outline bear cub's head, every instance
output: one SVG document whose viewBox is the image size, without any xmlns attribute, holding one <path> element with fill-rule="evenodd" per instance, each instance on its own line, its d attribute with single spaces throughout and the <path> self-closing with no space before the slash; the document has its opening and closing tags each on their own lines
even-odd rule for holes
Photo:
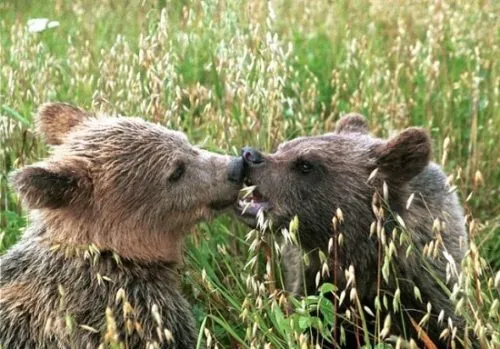
<svg viewBox="0 0 500 349">
<path fill-rule="evenodd" d="M 357 231 L 361 234 L 366 234 L 372 221 L 371 203 L 374 191 L 374 182 L 368 180 L 374 170 L 378 169 L 376 183 L 381 184 L 385 181 L 391 190 L 391 204 L 397 205 L 408 198 L 403 194 L 408 183 L 428 165 L 431 151 L 430 139 L 425 130 L 418 128 L 409 128 L 389 140 L 383 140 L 369 135 L 365 118 L 358 114 L 350 114 L 338 121 L 335 132 L 319 136 L 301 137 L 281 144 L 273 154 L 264 154 L 252 148 L 247 147 L 242 150 L 242 156 L 246 164 L 246 185 L 255 186 L 252 194 L 244 200 L 240 200 L 237 206 L 242 220 L 251 226 L 256 226 L 258 212 L 262 211 L 271 218 L 275 229 L 286 228 L 295 215 L 299 217 L 301 245 L 307 249 L 312 249 L 318 246 L 326 246 L 332 231 L 332 220 L 338 208 L 342 209 L 346 223 L 352 231 Z M 356 239 L 357 234 L 350 234 L 349 238 Z"/>
<path fill-rule="evenodd" d="M 180 261 L 184 235 L 198 221 L 210 218 L 225 208 L 233 204 L 241 187 L 243 172 L 241 160 L 209 152 L 191 145 L 183 133 L 170 130 L 138 118 L 113 117 L 94 115 L 67 104 L 53 103 L 41 107 L 36 118 L 37 127 L 48 143 L 53 146 L 52 154 L 44 161 L 23 168 L 13 174 L 12 181 L 26 207 L 33 211 L 33 221 L 40 227 L 38 233 L 45 242 L 75 245 L 95 244 L 99 249 L 115 251 L 123 257 L 148 261 L 155 260 Z"/>
</svg>

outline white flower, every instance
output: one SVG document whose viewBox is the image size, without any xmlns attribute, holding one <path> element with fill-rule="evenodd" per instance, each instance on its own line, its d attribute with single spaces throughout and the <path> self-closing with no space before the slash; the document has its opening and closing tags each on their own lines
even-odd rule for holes
<svg viewBox="0 0 500 349">
<path fill-rule="evenodd" d="M 61 24 L 57 21 L 52 21 L 46 18 L 36 18 L 34 19 L 29 19 L 27 23 L 27 28 L 28 32 L 32 33 L 36 33 L 44 31 L 44 30 L 54 28 L 59 26 Z"/>
</svg>

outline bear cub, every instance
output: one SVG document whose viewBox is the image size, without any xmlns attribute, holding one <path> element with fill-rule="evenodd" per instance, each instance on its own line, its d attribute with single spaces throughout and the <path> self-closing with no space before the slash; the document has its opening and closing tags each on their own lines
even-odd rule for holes
<svg viewBox="0 0 500 349">
<path fill-rule="evenodd" d="M 211 153 L 191 145 L 183 133 L 170 130 L 138 118 L 114 117 L 92 114 L 67 104 L 53 103 L 41 107 L 36 118 L 38 129 L 54 150 L 46 160 L 20 169 L 11 176 L 13 184 L 30 214 L 30 222 L 20 241 L 1 257 L 0 300 L 0 348 L 97 348 L 101 346 L 124 345 L 128 348 L 195 348 L 195 329 L 190 307 L 179 291 L 180 274 L 177 270 L 182 263 L 183 242 L 186 235 L 197 222 L 210 219 L 227 207 L 232 206 L 237 197 L 243 178 L 242 159 Z"/>
<path fill-rule="evenodd" d="M 454 313 L 454 308 L 441 283 L 453 286 L 467 248 L 467 237 L 464 224 L 464 214 L 456 194 L 448 189 L 446 176 L 438 165 L 430 161 L 431 141 L 426 131 L 420 128 L 408 128 L 389 140 L 379 139 L 369 134 L 365 118 L 358 114 L 350 114 L 339 120 L 334 132 L 319 136 L 301 137 L 281 144 L 275 153 L 265 154 L 248 147 L 243 149 L 242 156 L 246 166 L 246 184 L 255 187 L 251 196 L 239 201 L 238 209 L 242 220 L 255 228 L 260 211 L 270 220 L 273 230 L 278 231 L 288 227 L 294 216 L 298 218 L 298 246 L 283 241 L 282 260 L 285 270 L 285 290 L 299 295 L 314 294 L 322 282 L 335 283 L 340 292 L 348 287 L 345 298 L 340 305 L 339 298 L 335 298 L 336 312 L 343 315 L 347 310 L 358 311 L 356 302 L 350 303 L 350 289 L 355 288 L 361 304 L 370 308 L 374 314 L 377 295 L 381 306 L 381 322 L 390 312 L 392 319 L 391 334 L 418 339 L 411 318 L 418 323 L 429 311 L 427 303 L 431 303 L 430 319 L 421 327 L 435 344 L 444 348 L 450 344 L 450 338 L 439 338 L 447 323 L 448 316 L 460 330 L 462 322 Z M 397 293 L 403 310 L 394 310 L 391 302 L 382 302 L 383 297 L 391 297 Z M 360 338 L 351 338 L 355 329 L 347 327 L 347 347 L 354 347 Z M 380 272 L 388 252 L 392 257 L 390 267 Z M 437 324 L 440 312 L 444 312 L 444 325 Z M 338 345 L 341 341 L 338 335 L 334 340 Z M 416 289 L 420 290 L 420 297 L 415 297 Z M 307 255 L 308 263 L 304 263 L 303 254 Z"/>
</svg>

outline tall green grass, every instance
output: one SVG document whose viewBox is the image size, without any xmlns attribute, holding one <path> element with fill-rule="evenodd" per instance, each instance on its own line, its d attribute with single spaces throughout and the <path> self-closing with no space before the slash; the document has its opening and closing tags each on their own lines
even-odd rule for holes
<svg viewBox="0 0 500 349">
<path fill-rule="evenodd" d="M 285 139 L 331 131 L 340 115 L 354 110 L 367 115 L 372 132 L 382 137 L 413 124 L 430 129 L 434 144 L 434 159 L 442 164 L 450 176 L 450 184 L 456 186 L 466 210 L 466 221 L 477 251 L 471 255 L 472 270 L 482 271 L 479 294 L 484 294 L 481 319 L 490 319 L 492 326 L 499 321 L 498 302 L 491 290 L 495 288 L 494 272 L 500 270 L 500 159 L 497 147 L 500 136 L 500 40 L 499 3 L 494 1 L 290 1 L 121 1 L 59 0 L 41 2 L 21 0 L 0 3 L 0 251 L 4 251 L 18 239 L 26 222 L 18 199 L 6 183 L 9 172 L 43 157 L 47 149 L 33 131 L 32 115 L 37 106 L 49 100 L 66 101 L 97 111 L 140 116 L 186 132 L 191 140 L 213 150 L 235 154 L 248 143 L 269 151 Z M 290 300 L 280 293 L 279 264 L 264 236 L 256 249 L 249 249 L 257 231 L 247 238 L 248 229 L 229 217 L 223 217 L 210 224 L 201 224 L 189 239 L 184 286 L 200 323 L 200 341 L 220 347 L 290 347 L 307 345 L 307 327 L 328 328 L 329 314 L 323 314 L 326 324 L 307 314 L 305 308 L 327 309 L 321 296 L 303 300 Z M 25 29 L 28 19 L 46 17 L 60 22 L 60 27 L 31 34 Z M 296 311 L 287 315 L 281 309 L 288 301 Z M 275 280 L 266 279 L 268 263 Z M 486 306 L 495 308 L 486 315 Z"/>
</svg>

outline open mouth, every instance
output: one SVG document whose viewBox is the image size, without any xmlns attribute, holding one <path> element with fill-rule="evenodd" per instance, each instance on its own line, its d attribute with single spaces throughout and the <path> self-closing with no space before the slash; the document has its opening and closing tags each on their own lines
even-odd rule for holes
<svg viewBox="0 0 500 349">
<path fill-rule="evenodd" d="M 241 196 L 237 203 L 237 209 L 242 216 L 252 217 L 256 217 L 260 211 L 264 212 L 268 211 L 271 207 L 270 203 L 267 200 L 258 190 L 256 186 L 245 186 L 241 191 Z"/>
</svg>

